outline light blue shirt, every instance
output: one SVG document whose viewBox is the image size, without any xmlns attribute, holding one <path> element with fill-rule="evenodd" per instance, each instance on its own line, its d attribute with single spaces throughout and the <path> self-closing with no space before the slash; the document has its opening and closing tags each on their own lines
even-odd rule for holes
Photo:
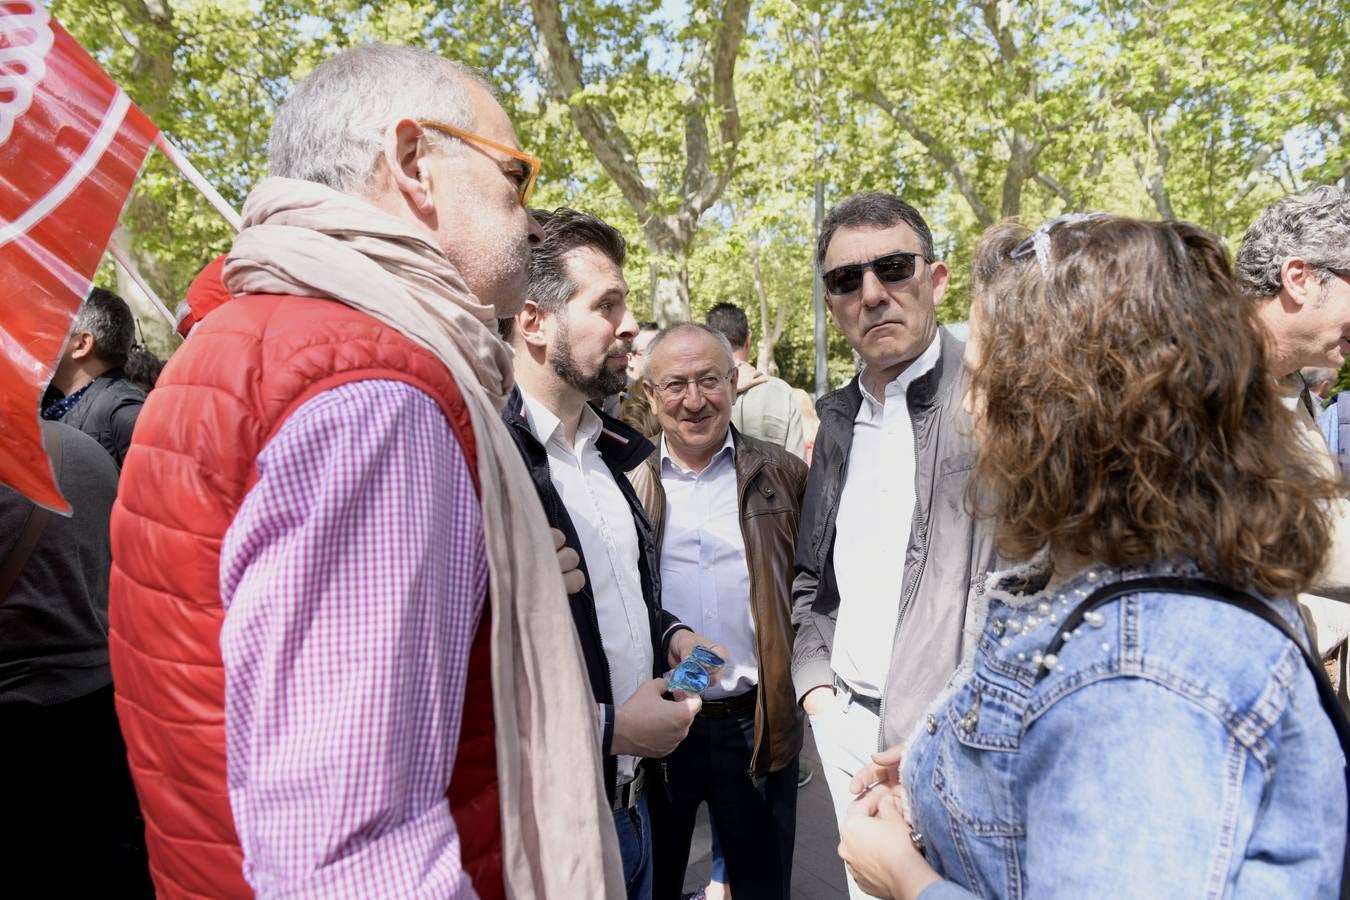
<svg viewBox="0 0 1350 900">
<path fill-rule="evenodd" d="M 702 472 L 690 472 L 669 456 L 664 437 L 660 446 L 660 476 L 666 497 L 665 523 L 661 553 L 662 606 L 698 632 L 722 644 L 728 652 L 728 661 L 719 680 L 702 695 L 710 701 L 738 695 L 757 685 L 758 673 L 754 623 L 750 605 L 750 583 L 741 524 L 735 464 L 735 448 L 729 428 L 723 445 Z"/>
</svg>

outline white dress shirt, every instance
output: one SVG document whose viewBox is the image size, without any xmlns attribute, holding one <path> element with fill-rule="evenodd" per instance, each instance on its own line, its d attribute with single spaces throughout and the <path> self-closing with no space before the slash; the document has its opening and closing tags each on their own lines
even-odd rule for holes
<svg viewBox="0 0 1350 900">
<path fill-rule="evenodd" d="M 641 586 L 639 566 L 640 547 L 631 509 L 595 445 L 603 426 L 597 414 L 588 406 L 584 407 L 573 445 L 569 446 L 560 419 L 522 389 L 524 411 L 534 435 L 546 448 L 551 479 L 579 537 L 610 675 L 613 702 L 616 709 L 629 699 L 641 685 L 651 679 L 654 665 L 650 624 Z M 618 757 L 619 783 L 632 779 L 637 759 L 630 756 Z"/>
<path fill-rule="evenodd" d="M 837 518 L 833 562 L 840 598 L 831 662 L 832 670 L 857 693 L 880 698 L 887 674 L 900 608 L 905 560 L 916 500 L 915 441 L 906 392 L 912 382 L 933 369 L 940 355 L 940 340 L 936 335 L 930 346 L 884 389 L 884 406 L 866 388 L 866 371 L 859 380 L 864 399 L 855 418 L 853 436 Z"/>
<path fill-rule="evenodd" d="M 750 605 L 750 582 L 741 525 L 733 440 L 729 428 L 726 440 L 702 472 L 687 471 L 669 455 L 664 437 L 660 444 L 660 476 L 666 498 L 661 557 L 662 605 L 684 623 L 726 647 L 729 657 L 718 681 L 702 695 L 710 701 L 738 695 L 756 686 L 758 674 L 754 621 Z"/>
</svg>

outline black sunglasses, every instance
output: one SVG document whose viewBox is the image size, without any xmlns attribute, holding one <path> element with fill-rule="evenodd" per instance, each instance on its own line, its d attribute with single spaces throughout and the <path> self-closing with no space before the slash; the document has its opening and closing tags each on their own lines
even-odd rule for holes
<svg viewBox="0 0 1350 900">
<path fill-rule="evenodd" d="M 844 265 L 823 273 L 822 280 L 825 288 L 830 294 L 839 296 L 853 293 L 861 287 L 865 272 L 870 269 L 874 272 L 880 281 L 886 284 L 895 284 L 903 282 L 914 276 L 919 258 L 930 264 L 932 259 L 919 253 L 902 251 L 882 256 L 866 263 Z"/>
</svg>

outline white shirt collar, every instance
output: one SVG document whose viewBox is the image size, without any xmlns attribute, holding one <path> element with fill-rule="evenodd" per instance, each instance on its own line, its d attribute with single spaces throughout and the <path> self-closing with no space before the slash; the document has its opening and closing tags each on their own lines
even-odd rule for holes
<svg viewBox="0 0 1350 900">
<path fill-rule="evenodd" d="M 722 446 L 713 456 L 704 471 L 709 471 L 719 458 L 724 456 L 734 462 L 736 450 L 730 425 L 728 425 L 725 438 Z M 688 474 L 693 474 L 670 455 L 667 446 L 664 432 L 659 441 L 660 464 L 662 471 L 666 470 L 667 462 L 674 470 Z"/>
<path fill-rule="evenodd" d="M 520 388 L 526 418 L 537 440 L 544 446 L 555 440 L 566 448 L 565 434 L 560 418 L 522 387 Z M 582 446 L 595 440 L 601 431 L 602 425 L 598 415 L 587 403 L 583 409 L 577 432 L 578 443 Z M 575 448 L 567 447 L 570 452 Z"/>
<path fill-rule="evenodd" d="M 904 398 L 909 385 L 919 378 L 934 369 L 940 357 L 941 347 L 940 329 L 923 353 L 885 386 L 884 395 L 888 400 L 895 398 Z M 867 368 L 865 365 L 859 375 L 859 386 L 866 402 L 863 407 L 872 406 L 879 409 L 883 406 L 866 387 L 866 376 Z"/>
</svg>

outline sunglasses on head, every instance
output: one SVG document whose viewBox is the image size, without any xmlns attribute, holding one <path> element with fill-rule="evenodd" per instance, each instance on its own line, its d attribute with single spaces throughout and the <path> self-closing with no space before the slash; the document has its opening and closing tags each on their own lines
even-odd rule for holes
<svg viewBox="0 0 1350 900">
<path fill-rule="evenodd" d="M 830 294 L 839 296 L 853 293 L 861 287 L 865 272 L 870 269 L 883 284 L 898 284 L 915 276 L 918 258 L 931 263 L 929 258 L 919 253 L 903 251 L 885 255 L 865 263 L 840 266 L 822 274 L 822 280 L 825 288 Z"/>
</svg>

